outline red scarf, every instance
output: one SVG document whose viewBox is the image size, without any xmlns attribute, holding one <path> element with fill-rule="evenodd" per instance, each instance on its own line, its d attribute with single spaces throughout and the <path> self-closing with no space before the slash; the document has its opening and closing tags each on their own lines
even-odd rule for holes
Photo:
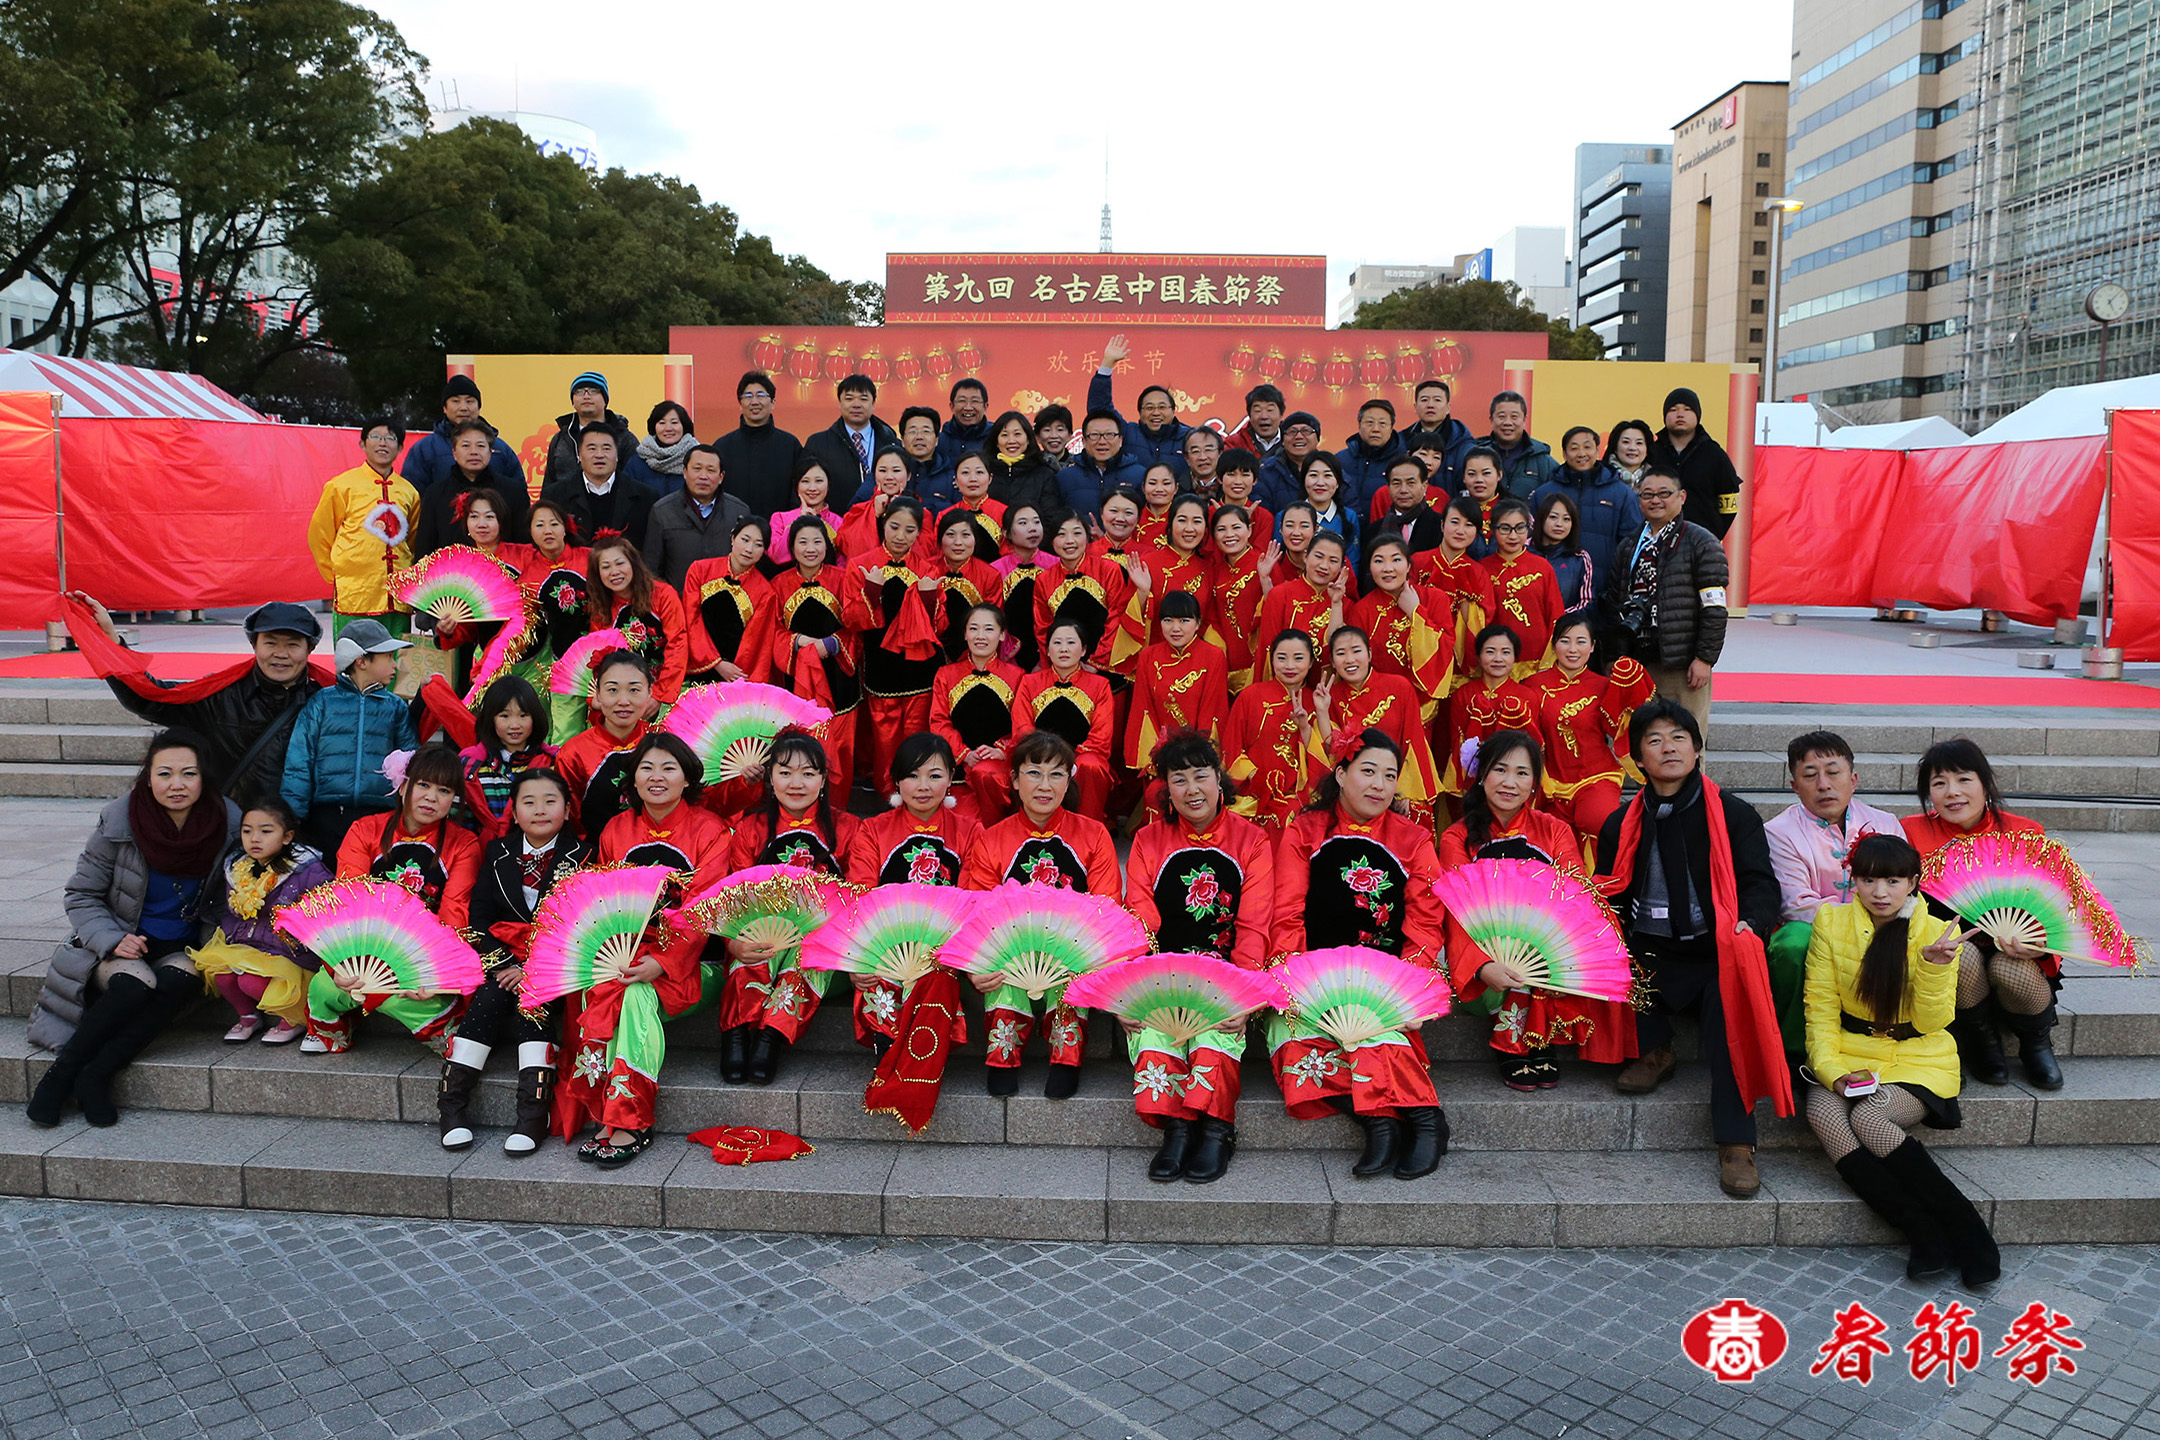
<svg viewBox="0 0 2160 1440">
<path fill-rule="evenodd" d="M 866 1113 L 893 1113 L 917 1135 L 931 1122 L 953 1041 L 965 1039 L 966 1029 L 957 978 L 952 970 L 941 967 L 915 982 L 903 1006 L 898 1026 L 899 1034 L 878 1064 L 862 1100 Z"/>
<path fill-rule="evenodd" d="M 1741 929 L 1730 841 L 1719 788 L 1705 775 L 1701 785 L 1709 838 L 1714 934 L 1729 1056 L 1742 1102 L 1750 1108 L 1762 1097 L 1772 1098 L 1777 1116 L 1795 1114 L 1790 1078 L 1768 978 L 1763 938 Z M 1639 790 L 1624 813 L 1611 874 L 1594 882 L 1609 900 L 1623 895 L 1630 887 L 1641 834 L 1644 805 L 1650 789 Z"/>
<path fill-rule="evenodd" d="M 905 583 L 904 594 L 897 611 L 884 632 L 881 646 L 887 651 L 913 661 L 928 660 L 941 653 L 939 638 L 916 583 Z"/>
<path fill-rule="evenodd" d="M 143 699 L 168 704 L 194 704 L 244 679 L 256 664 L 252 656 L 211 674 L 172 684 L 162 684 L 151 677 L 145 656 L 106 637 L 87 606 L 70 596 L 62 596 L 63 619 L 81 654 L 99 677 L 118 681 Z M 311 658 L 307 667 L 325 689 L 335 685 L 336 676 L 324 660 Z"/>
</svg>

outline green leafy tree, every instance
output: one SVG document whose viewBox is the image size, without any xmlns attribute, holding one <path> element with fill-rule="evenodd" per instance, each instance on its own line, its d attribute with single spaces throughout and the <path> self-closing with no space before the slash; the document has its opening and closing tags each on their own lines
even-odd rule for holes
<svg viewBox="0 0 2160 1440">
<path fill-rule="evenodd" d="M 1361 305 L 1346 328 L 1516 332 L 1547 331 L 1550 358 L 1591 361 L 1602 357 L 1602 346 L 1593 329 L 1569 326 L 1564 319 L 1550 318 L 1522 300 L 1519 287 L 1512 282 L 1470 280 L 1451 283 L 1430 283 L 1399 291 Z"/>
<path fill-rule="evenodd" d="M 362 397 L 431 411 L 445 353 L 656 352 L 664 350 L 671 324 L 778 323 L 875 323 L 883 311 L 880 287 L 835 281 L 802 257 L 779 255 L 765 237 L 744 233 L 731 209 L 703 201 L 695 188 L 676 179 L 611 170 L 595 178 L 564 156 L 546 156 L 513 125 L 477 119 L 445 132 L 410 137 L 387 150 L 380 171 L 338 192 L 327 213 L 298 233 L 295 246 L 313 265 L 327 340 L 348 361 Z"/>
<path fill-rule="evenodd" d="M 387 21 L 345 0 L 0 0 L 0 286 L 28 276 L 52 288 L 59 300 L 25 342 L 56 340 L 62 350 L 205 374 L 243 391 L 283 358 L 317 345 L 307 276 L 280 253 L 290 228 L 323 206 L 333 188 L 366 174 L 381 143 L 421 114 L 416 58 Z"/>
</svg>

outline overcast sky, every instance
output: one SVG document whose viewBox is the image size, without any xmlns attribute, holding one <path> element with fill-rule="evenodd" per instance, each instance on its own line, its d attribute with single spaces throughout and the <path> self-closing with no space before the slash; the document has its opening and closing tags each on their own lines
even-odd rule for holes
<svg viewBox="0 0 2160 1440">
<path fill-rule="evenodd" d="M 1501 0 L 1472 4 L 1131 3 L 1107 0 L 1052 5 L 654 3 L 650 0 L 375 0 L 430 64 L 429 102 L 442 106 L 446 81 L 465 108 L 544 110 L 594 127 L 608 165 L 677 175 L 737 212 L 746 226 L 840 278 L 881 280 L 886 251 L 1094 251 L 1108 140 L 1115 247 L 1125 253 L 1325 254 L 1330 260 L 1329 311 L 1358 263 L 1442 263 L 1519 225 L 1568 225 L 1574 146 L 1587 141 L 1668 142 L 1672 124 L 1738 82 L 1790 76 L 1790 9 L 1760 0 L 1669 0 L 1631 5 L 1574 0 Z"/>
</svg>

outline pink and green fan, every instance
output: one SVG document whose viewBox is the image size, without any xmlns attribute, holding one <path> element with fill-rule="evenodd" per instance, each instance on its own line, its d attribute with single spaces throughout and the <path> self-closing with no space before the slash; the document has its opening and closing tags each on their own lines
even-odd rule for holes
<svg viewBox="0 0 2160 1440">
<path fill-rule="evenodd" d="M 685 740 L 703 763 L 708 784 L 733 780 L 767 763 L 775 736 L 790 725 L 807 730 L 830 721 L 831 711 L 779 687 L 743 680 L 688 689 L 667 715 L 660 728 Z"/>
<path fill-rule="evenodd" d="M 965 923 L 976 895 L 947 886 L 896 882 L 851 895 L 838 906 L 830 922 L 809 936 L 801 950 L 803 967 L 873 976 L 905 987 L 935 969 L 939 953 Z"/>
<path fill-rule="evenodd" d="M 1065 1003 L 1078 1007 L 1100 1008 L 1184 1043 L 1211 1031 L 1233 1029 L 1258 1009 L 1287 1006 L 1287 997 L 1269 973 L 1249 971 L 1212 955 L 1163 951 L 1119 962 L 1074 979 L 1065 990 Z"/>
<path fill-rule="evenodd" d="M 401 886 L 375 880 L 353 879 L 321 885 L 277 914 L 277 927 L 319 958 L 335 979 L 356 983 L 354 994 L 384 996 L 400 993 L 468 993 L 479 987 L 485 972 L 478 952 L 456 931 L 443 923 L 417 895 Z"/>
<path fill-rule="evenodd" d="M 846 891 L 838 880 L 803 867 L 780 865 L 752 866 L 723 877 L 683 907 L 688 917 L 712 934 L 790 949 L 801 944 L 805 936 L 825 925 Z"/>
<path fill-rule="evenodd" d="M 534 1005 L 611 981 L 620 981 L 636 959 L 639 945 L 675 872 L 665 865 L 617 866 L 578 871 L 558 881 L 536 909 L 529 957 L 525 965 L 521 1000 Z"/>
<path fill-rule="evenodd" d="M 1267 972 L 1283 989 L 1296 1016 L 1336 1041 L 1345 1050 L 1355 1049 L 1393 1031 L 1410 1029 L 1448 1011 L 1452 991 L 1445 975 L 1367 947 L 1345 945 L 1296 954 Z"/>
<path fill-rule="evenodd" d="M 455 624 L 514 620 L 526 612 L 527 598 L 515 571 L 470 546 L 449 546 L 432 552 L 413 565 L 391 576 L 388 583 L 392 599 L 437 619 Z"/>
<path fill-rule="evenodd" d="M 1634 979 L 1629 957 L 1611 909 L 1581 881 L 1547 864 L 1527 859 L 1479 860 L 1442 874 L 1435 883 L 1435 895 L 1489 959 L 1521 973 L 1534 989 L 1615 1001 L 1627 1001 Z"/>
<path fill-rule="evenodd" d="M 978 975 L 992 975 L 1038 999 L 1083 974 L 1147 952 L 1149 938 L 1141 923 L 1113 899 L 1049 886 L 1007 882 L 987 892 L 980 892 L 966 921 L 937 957 L 947 966 Z"/>
<path fill-rule="evenodd" d="M 468 707 L 477 710 L 488 687 L 529 650 L 539 633 L 539 622 L 536 608 L 529 605 L 521 617 L 503 623 L 475 660 L 465 701 Z"/>
<path fill-rule="evenodd" d="M 618 628 L 607 628 L 591 632 L 573 642 L 554 663 L 549 673 L 549 688 L 552 693 L 565 696 L 591 697 L 597 681 L 595 667 L 601 658 L 614 650 L 631 648 L 629 638 Z"/>
<path fill-rule="evenodd" d="M 1965 836 L 1952 841 L 1927 860 L 1923 868 L 1922 889 L 1998 942 L 2015 941 L 2058 956 L 2123 968 L 2139 968 L 2148 957 L 2148 945 L 2125 932 L 2114 910 L 2093 885 L 2088 875 L 2061 845 L 2036 831 Z"/>
</svg>

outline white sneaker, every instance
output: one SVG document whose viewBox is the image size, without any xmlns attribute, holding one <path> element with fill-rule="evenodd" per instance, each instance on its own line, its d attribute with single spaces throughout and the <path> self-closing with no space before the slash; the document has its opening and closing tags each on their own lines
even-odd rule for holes
<svg viewBox="0 0 2160 1440">
<path fill-rule="evenodd" d="M 533 1138 L 513 1131 L 505 1140 L 503 1147 L 504 1153 L 511 1155 L 519 1155 L 528 1154 L 537 1149 L 537 1143 Z"/>
<path fill-rule="evenodd" d="M 301 1040 L 299 1047 L 300 1053 L 317 1054 L 324 1054 L 329 1053 L 329 1046 L 318 1036 L 311 1033 Z"/>
<path fill-rule="evenodd" d="M 470 1128 L 460 1126 L 452 1129 L 441 1136 L 441 1145 L 447 1150 L 457 1150 L 470 1146 L 476 1137 Z"/>
</svg>

